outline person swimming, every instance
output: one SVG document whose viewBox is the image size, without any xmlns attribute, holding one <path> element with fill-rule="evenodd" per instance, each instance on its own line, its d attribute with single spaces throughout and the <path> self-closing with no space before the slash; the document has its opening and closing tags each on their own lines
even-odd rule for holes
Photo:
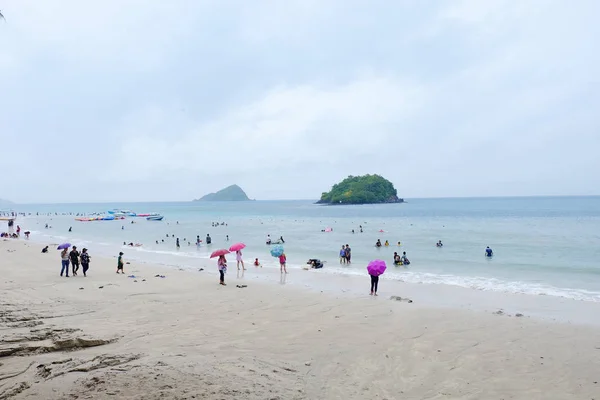
<svg viewBox="0 0 600 400">
<path fill-rule="evenodd" d="M 393 259 L 394 265 L 402 265 L 401 257 L 399 256 L 397 252 L 394 252 L 394 256 Z"/>
<path fill-rule="evenodd" d="M 437 247 L 443 247 L 442 241 L 440 239 L 436 244 Z"/>
<path fill-rule="evenodd" d="M 324 265 L 322 261 L 318 259 L 309 259 L 307 263 L 309 265 L 314 269 L 318 269 L 323 268 Z"/>
<path fill-rule="evenodd" d="M 493 252 L 491 248 L 488 246 L 487 248 L 486 246 L 485 255 L 487 257 L 491 257 L 493 256 Z"/>
<path fill-rule="evenodd" d="M 387 247 L 389 246 L 389 244 L 388 240 L 386 240 L 384 245 Z"/>
<path fill-rule="evenodd" d="M 381 247 L 382 245 L 380 239 L 378 239 L 375 245 L 377 247 Z"/>
</svg>

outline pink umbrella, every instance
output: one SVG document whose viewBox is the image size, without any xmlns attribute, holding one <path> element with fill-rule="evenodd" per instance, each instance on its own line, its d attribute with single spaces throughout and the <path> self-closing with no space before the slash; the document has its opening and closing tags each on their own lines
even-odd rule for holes
<svg viewBox="0 0 600 400">
<path fill-rule="evenodd" d="M 243 249 L 247 246 L 243 243 L 234 243 L 229 249 L 229 251 L 234 252 L 234 251 L 238 251 Z"/>
<path fill-rule="evenodd" d="M 225 249 L 215 250 L 211 255 L 210 258 L 213 258 L 218 257 L 222 255 L 229 254 L 230 252 L 229 250 Z"/>
<path fill-rule="evenodd" d="M 367 269 L 367 270 L 369 274 L 374 276 L 378 276 L 384 273 L 386 269 L 386 265 L 385 261 L 381 260 L 373 260 L 368 264 Z"/>
</svg>

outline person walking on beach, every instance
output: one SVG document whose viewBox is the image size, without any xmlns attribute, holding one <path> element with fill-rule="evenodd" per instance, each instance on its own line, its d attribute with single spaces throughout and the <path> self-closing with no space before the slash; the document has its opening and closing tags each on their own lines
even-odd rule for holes
<svg viewBox="0 0 600 400">
<path fill-rule="evenodd" d="M 77 276 L 77 272 L 79 269 L 79 257 L 80 253 L 77 251 L 77 247 L 73 246 L 72 250 L 69 254 L 70 259 L 72 266 L 72 272 L 73 276 Z"/>
<path fill-rule="evenodd" d="M 85 278 L 87 276 L 86 273 L 89 269 L 90 257 L 88 253 L 86 248 L 83 248 L 80 256 L 83 274 Z"/>
<path fill-rule="evenodd" d="M 370 295 L 372 295 L 377 296 L 377 295 L 379 276 L 371 275 L 370 274 L 371 280 L 371 288 Z"/>
<path fill-rule="evenodd" d="M 285 253 L 283 253 L 279 256 L 280 268 L 281 273 L 283 273 L 287 274 L 286 264 L 287 260 Z"/>
<path fill-rule="evenodd" d="M 69 277 L 69 257 L 68 248 L 66 248 L 61 251 L 61 262 L 62 266 L 60 276 L 61 276 L 61 278 L 66 271 L 66 277 Z"/>
<path fill-rule="evenodd" d="M 351 249 L 349 245 L 347 244 L 346 243 L 345 253 L 346 263 L 349 264 L 351 263 Z"/>
<path fill-rule="evenodd" d="M 339 255 L 340 260 L 340 264 L 345 264 L 346 262 L 346 250 L 344 245 L 342 245 Z"/>
<path fill-rule="evenodd" d="M 220 285 L 226 286 L 225 281 L 224 283 L 224 278 L 227 268 L 227 261 L 224 255 L 220 255 L 218 259 L 218 268 L 220 276 Z"/>
<path fill-rule="evenodd" d="M 116 272 L 118 275 L 120 270 L 122 274 L 126 274 L 124 272 L 123 252 L 120 252 L 118 258 L 117 266 L 117 270 Z"/>
<path fill-rule="evenodd" d="M 242 257 L 242 253 L 241 250 L 237 250 L 236 253 L 237 269 L 240 270 L 240 262 L 244 271 L 245 270 L 246 270 Z"/>
</svg>

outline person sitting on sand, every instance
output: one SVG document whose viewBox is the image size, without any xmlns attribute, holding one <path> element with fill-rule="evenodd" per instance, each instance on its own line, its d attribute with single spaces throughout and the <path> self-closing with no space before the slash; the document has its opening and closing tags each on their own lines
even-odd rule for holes
<svg viewBox="0 0 600 400">
<path fill-rule="evenodd" d="M 380 247 L 382 246 L 380 239 L 378 239 L 375 245 L 375 246 L 379 248 Z"/>
<path fill-rule="evenodd" d="M 262 267 L 262 266 L 259 261 L 258 258 L 255 258 L 254 265 L 256 267 L 260 267 L 258 266 Z"/>
<path fill-rule="evenodd" d="M 117 266 L 117 270 L 116 272 L 118 275 L 120 270 L 122 274 L 126 274 L 124 272 L 124 264 L 123 257 L 124 253 L 122 252 L 120 252 L 118 257 Z"/>
<path fill-rule="evenodd" d="M 48 253 L 48 246 L 45 246 L 42 250 L 41 252 L 44 253 Z"/>
</svg>

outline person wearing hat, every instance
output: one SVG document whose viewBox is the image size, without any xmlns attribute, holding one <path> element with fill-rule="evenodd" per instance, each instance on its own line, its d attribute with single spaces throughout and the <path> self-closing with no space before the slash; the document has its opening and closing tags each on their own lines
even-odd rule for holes
<svg viewBox="0 0 600 400">
<path fill-rule="evenodd" d="M 89 268 L 90 257 L 88 253 L 87 252 L 87 248 L 83 248 L 80 257 L 82 268 L 83 273 L 84 277 L 87 277 L 86 273 Z"/>
<path fill-rule="evenodd" d="M 120 252 L 119 254 L 117 268 L 116 274 L 117 273 L 118 275 L 120 270 L 123 275 L 124 273 L 124 267 L 123 256 L 123 252 Z"/>
</svg>

